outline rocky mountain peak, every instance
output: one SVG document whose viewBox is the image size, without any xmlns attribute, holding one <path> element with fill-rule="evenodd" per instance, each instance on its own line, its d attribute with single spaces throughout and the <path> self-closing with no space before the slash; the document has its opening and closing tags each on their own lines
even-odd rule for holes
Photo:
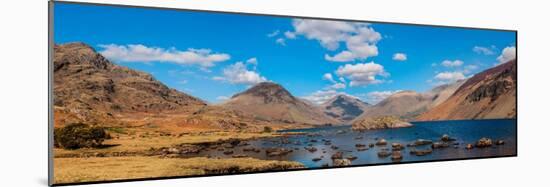
<svg viewBox="0 0 550 187">
<path fill-rule="evenodd" d="M 249 96 L 260 97 L 264 99 L 264 103 L 271 103 L 275 102 L 277 103 L 290 102 L 294 102 L 298 99 L 291 95 L 289 91 L 288 91 L 280 85 L 276 83 L 270 82 L 263 82 L 257 84 L 245 91 L 235 95 L 231 98 L 235 98 L 241 96 Z"/>
</svg>

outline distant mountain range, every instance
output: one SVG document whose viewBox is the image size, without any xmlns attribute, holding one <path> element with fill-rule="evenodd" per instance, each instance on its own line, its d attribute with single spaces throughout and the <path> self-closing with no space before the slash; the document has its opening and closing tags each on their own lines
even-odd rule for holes
<svg viewBox="0 0 550 187">
<path fill-rule="evenodd" d="M 341 94 L 335 96 L 331 99 L 324 103 L 320 106 L 325 114 L 337 120 L 341 123 L 348 123 L 360 115 L 366 110 L 368 110 L 371 105 L 358 99 L 358 98 L 347 95 Z"/>
<path fill-rule="evenodd" d="M 371 105 L 349 95 L 338 95 L 319 106 L 295 97 L 281 85 L 271 82 L 263 82 L 235 95 L 223 104 L 211 105 L 195 97 L 168 87 L 156 80 L 149 74 L 113 64 L 85 43 L 70 43 L 54 46 L 54 119 L 56 126 L 72 122 L 84 122 L 97 124 L 124 125 L 130 124 L 167 126 L 166 129 L 260 129 L 266 126 L 281 128 L 305 127 L 309 125 L 340 124 L 348 124 L 358 120 L 380 116 L 396 116 L 409 121 L 421 120 L 512 118 L 516 118 L 516 60 L 511 61 L 479 73 L 468 79 L 445 85 L 438 86 L 427 92 L 402 91 L 392 95 L 375 105 Z"/>
<path fill-rule="evenodd" d="M 414 91 L 400 91 L 390 96 L 373 106 L 366 109 L 364 113 L 358 119 L 371 117 L 386 116 L 398 116 L 405 120 L 411 120 L 449 98 L 459 86 L 463 84 L 464 80 L 453 83 L 439 86 L 427 92 L 423 93 L 418 93 Z"/>
</svg>

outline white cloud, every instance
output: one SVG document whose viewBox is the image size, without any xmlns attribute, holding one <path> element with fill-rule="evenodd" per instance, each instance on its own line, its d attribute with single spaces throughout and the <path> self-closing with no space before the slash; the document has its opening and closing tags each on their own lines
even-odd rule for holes
<svg viewBox="0 0 550 187">
<path fill-rule="evenodd" d="M 291 39 L 295 39 L 296 38 L 296 34 L 292 32 L 288 31 L 287 30 L 284 34 L 286 38 Z"/>
<path fill-rule="evenodd" d="M 283 46 L 286 46 L 286 42 L 284 38 L 279 38 L 275 40 L 276 43 Z"/>
<path fill-rule="evenodd" d="M 332 74 L 328 73 L 325 73 L 323 76 L 323 80 L 327 80 L 333 83 L 337 82 L 333 79 L 333 78 Z"/>
<path fill-rule="evenodd" d="M 315 20 L 301 19 L 294 19 L 292 24 L 294 28 L 295 32 L 287 32 L 293 34 L 290 36 L 303 35 L 308 39 L 317 40 L 325 48 L 330 51 L 338 50 L 341 42 L 346 43 L 346 49 L 345 49 L 334 55 L 325 54 L 325 59 L 329 61 L 342 62 L 347 62 L 357 60 L 364 60 L 370 57 L 378 55 L 378 49 L 376 43 L 382 38 L 380 33 L 376 32 L 374 29 L 369 27 L 369 24 L 338 21 Z"/>
<path fill-rule="evenodd" d="M 396 61 L 406 61 L 407 59 L 407 55 L 403 53 L 396 53 L 394 54 L 392 59 Z"/>
<path fill-rule="evenodd" d="M 333 85 L 329 86 L 329 89 L 345 89 L 346 87 L 345 83 L 334 83 Z"/>
<path fill-rule="evenodd" d="M 111 60 L 119 62 L 142 62 L 146 63 L 151 62 L 164 62 L 189 65 L 198 65 L 204 67 L 211 67 L 215 65 L 215 63 L 226 61 L 230 59 L 230 55 L 222 53 L 214 53 L 209 49 L 196 49 L 190 48 L 186 51 L 181 51 L 174 48 L 167 49 L 156 47 L 150 47 L 140 44 L 117 45 L 115 44 L 102 45 L 104 44 L 98 46 L 104 49 L 100 52 L 102 55 Z"/>
<path fill-rule="evenodd" d="M 354 98 L 358 98 L 357 97 L 350 95 L 344 92 L 340 92 L 333 90 L 319 90 L 321 91 L 317 91 L 309 95 L 302 97 L 300 97 L 309 101 L 319 105 L 324 103 L 336 96 L 339 95 L 344 95 L 349 96 Z"/>
<path fill-rule="evenodd" d="M 500 62 L 498 63 L 505 63 L 516 58 L 516 48 L 512 46 L 511 46 L 503 49 L 501 55 L 496 59 Z"/>
<path fill-rule="evenodd" d="M 402 90 L 396 90 L 394 91 L 376 91 L 370 92 L 366 94 L 366 101 L 370 104 L 376 104 L 381 101 L 394 94 L 401 91 Z"/>
<path fill-rule="evenodd" d="M 348 64 L 339 67 L 336 71 L 337 76 L 345 77 L 350 80 L 349 84 L 351 87 L 358 86 L 365 86 L 371 84 L 377 84 L 383 81 L 376 79 L 376 76 L 389 76 L 389 74 L 385 71 L 383 66 L 379 64 L 372 62 L 369 63 Z"/>
<path fill-rule="evenodd" d="M 437 74 L 434 78 L 439 81 L 438 84 L 446 83 L 450 83 L 455 82 L 459 80 L 465 79 L 464 73 L 457 71 L 453 72 L 442 72 Z"/>
<path fill-rule="evenodd" d="M 455 61 L 449 60 L 445 60 L 440 64 L 446 67 L 457 67 L 462 66 L 464 62 L 460 60 L 453 60 Z"/>
<path fill-rule="evenodd" d="M 213 80 L 225 81 L 229 82 L 233 84 L 244 84 L 249 85 L 256 84 L 258 83 L 267 81 L 267 79 L 259 74 L 259 73 L 253 70 L 249 70 L 243 62 L 238 62 L 234 64 L 227 67 L 223 70 L 223 76 L 214 77 Z"/>
<path fill-rule="evenodd" d="M 464 68 L 464 74 L 469 74 L 473 72 L 473 71 L 478 69 L 479 67 L 476 65 L 466 65 Z"/>
<path fill-rule="evenodd" d="M 277 35 L 281 32 L 278 30 L 277 30 L 273 31 L 273 32 L 268 34 L 267 36 L 271 38 L 272 37 L 278 36 Z"/>
<path fill-rule="evenodd" d="M 476 53 L 481 54 L 487 55 L 491 55 L 495 54 L 494 50 L 496 50 L 496 47 L 495 46 L 487 47 L 478 46 L 474 46 L 472 50 Z"/>
<path fill-rule="evenodd" d="M 258 63 L 257 58 L 253 57 L 255 58 L 251 58 L 245 61 L 247 62 L 245 63 L 250 64 L 257 65 L 257 61 Z"/>
</svg>

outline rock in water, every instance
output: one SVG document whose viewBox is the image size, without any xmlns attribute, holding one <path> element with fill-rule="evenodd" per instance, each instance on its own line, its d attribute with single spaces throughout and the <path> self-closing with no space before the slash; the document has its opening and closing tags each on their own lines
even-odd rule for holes
<svg viewBox="0 0 550 187">
<path fill-rule="evenodd" d="M 337 166 L 335 167 L 342 166 L 347 166 L 351 165 L 351 161 L 348 159 L 334 159 L 333 162 L 333 166 Z"/>
<path fill-rule="evenodd" d="M 489 147 L 492 146 L 492 140 L 488 138 L 484 137 L 482 138 L 476 142 L 475 146 L 481 148 L 485 147 Z"/>
<path fill-rule="evenodd" d="M 383 158 L 385 158 L 391 155 L 393 153 L 391 153 L 387 151 L 383 150 L 384 151 L 381 151 L 377 153 L 378 157 Z"/>
<path fill-rule="evenodd" d="M 402 156 L 401 152 L 399 151 L 393 151 L 391 157 L 392 161 L 397 162 L 401 161 L 403 157 Z"/>
<path fill-rule="evenodd" d="M 383 139 L 379 139 L 376 143 L 377 146 L 383 146 L 387 145 L 387 141 L 386 140 L 382 138 Z"/>
<path fill-rule="evenodd" d="M 413 149 L 410 151 L 410 155 L 411 154 L 418 156 L 423 156 L 429 154 L 433 153 L 432 152 L 432 149 L 420 150 Z"/>
<path fill-rule="evenodd" d="M 352 123 L 352 129 L 357 131 L 366 130 L 381 129 L 394 128 L 411 127 L 412 125 L 413 124 L 403 121 L 397 117 L 393 116 L 382 116 L 380 117 L 370 117 L 357 120 Z"/>
<path fill-rule="evenodd" d="M 337 159 L 342 159 L 343 157 L 343 153 L 342 152 L 338 152 L 334 154 L 331 156 L 331 159 L 334 159 L 332 160 Z"/>
<path fill-rule="evenodd" d="M 446 142 L 454 141 L 457 139 L 451 138 L 448 134 L 444 134 L 443 136 L 442 134 L 441 141 Z"/>
</svg>

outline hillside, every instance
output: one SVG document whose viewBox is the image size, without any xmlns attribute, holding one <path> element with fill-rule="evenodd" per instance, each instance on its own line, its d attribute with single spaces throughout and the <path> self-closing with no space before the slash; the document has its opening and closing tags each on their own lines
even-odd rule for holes
<svg viewBox="0 0 550 187">
<path fill-rule="evenodd" d="M 517 92 L 516 88 L 517 80 L 516 76 L 517 72 L 516 59 L 505 63 L 479 73 L 469 79 L 449 98 L 444 102 L 423 114 L 416 119 L 420 121 L 435 120 L 466 119 L 483 119 L 506 118 L 515 118 L 517 114 L 516 111 L 516 96 Z"/>
<path fill-rule="evenodd" d="M 458 88 L 466 81 L 462 80 L 454 83 L 438 86 L 424 93 L 420 93 L 413 91 L 403 91 L 395 93 L 377 104 L 367 109 L 358 119 L 390 115 L 393 116 L 397 116 L 405 120 L 410 120 L 441 103 L 451 96 Z"/>
<path fill-rule="evenodd" d="M 324 103 L 320 106 L 324 111 L 325 114 L 335 119 L 340 121 L 342 123 L 347 123 L 354 119 L 361 114 L 370 107 L 370 104 L 364 102 L 357 98 L 342 94 L 336 96 Z"/>
<path fill-rule="evenodd" d="M 318 124 L 337 123 L 339 122 L 323 114 L 321 110 L 295 97 L 280 85 L 270 82 L 262 82 L 241 93 L 236 94 L 229 100 L 222 105 L 223 107 L 243 112 L 254 116 L 258 119 L 272 121 L 288 123 Z"/>
</svg>

